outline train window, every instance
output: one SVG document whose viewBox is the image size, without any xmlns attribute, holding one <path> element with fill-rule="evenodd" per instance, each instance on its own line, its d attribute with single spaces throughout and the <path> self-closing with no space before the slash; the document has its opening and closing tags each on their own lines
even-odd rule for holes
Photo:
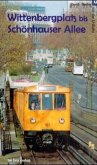
<svg viewBox="0 0 97 165">
<path fill-rule="evenodd" d="M 57 110 L 66 108 L 66 98 L 65 94 L 55 94 L 54 97 L 54 108 L 57 109 Z"/>
<path fill-rule="evenodd" d="M 42 109 L 45 110 L 52 110 L 52 94 L 42 94 Z"/>
<path fill-rule="evenodd" d="M 29 109 L 32 110 L 40 110 L 40 95 L 38 94 L 29 94 Z"/>
</svg>

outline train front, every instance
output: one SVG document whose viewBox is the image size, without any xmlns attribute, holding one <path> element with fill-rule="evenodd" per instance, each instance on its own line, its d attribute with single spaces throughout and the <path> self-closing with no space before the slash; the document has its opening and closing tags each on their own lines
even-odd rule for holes
<svg viewBox="0 0 97 165">
<path fill-rule="evenodd" d="M 31 142 L 34 145 L 40 146 L 41 147 L 51 145 L 57 148 L 63 147 L 67 147 L 69 143 L 70 129 L 70 90 L 71 89 L 60 86 L 55 86 L 47 85 L 49 86 L 44 85 L 46 86 L 41 86 L 29 87 L 28 91 L 26 93 L 25 91 L 26 99 L 26 107 L 24 113 L 24 122 L 25 138 L 26 140 Z"/>
</svg>

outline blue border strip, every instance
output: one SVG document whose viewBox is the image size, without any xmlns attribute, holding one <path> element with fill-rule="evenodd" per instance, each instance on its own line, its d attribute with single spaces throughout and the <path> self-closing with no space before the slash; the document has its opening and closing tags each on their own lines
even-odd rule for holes
<svg viewBox="0 0 97 165">
<path fill-rule="evenodd" d="M 92 4 L 93 6 L 97 6 L 97 0 L 92 0 Z"/>
</svg>

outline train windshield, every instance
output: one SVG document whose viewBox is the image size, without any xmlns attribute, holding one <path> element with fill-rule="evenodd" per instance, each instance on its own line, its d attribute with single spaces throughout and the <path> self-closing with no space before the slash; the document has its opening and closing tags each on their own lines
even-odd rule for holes
<svg viewBox="0 0 97 165">
<path fill-rule="evenodd" d="M 49 93 L 45 94 L 42 94 L 42 109 L 45 110 L 52 110 L 52 94 L 47 94 Z"/>
<path fill-rule="evenodd" d="M 64 94 L 56 93 L 58 94 L 45 93 L 45 94 L 43 93 L 41 94 L 29 94 L 29 109 L 32 110 L 38 110 L 42 109 L 43 110 L 52 110 L 54 108 L 56 110 L 62 110 L 66 109 L 66 95 Z M 42 100 L 40 99 L 41 97 L 42 95 Z M 53 105 L 54 102 L 54 107 Z"/>
<path fill-rule="evenodd" d="M 57 109 L 65 109 L 66 107 L 66 98 L 65 94 L 55 94 L 54 97 L 54 108 Z"/>
<path fill-rule="evenodd" d="M 32 110 L 40 110 L 40 94 L 29 94 L 29 109 Z"/>
</svg>

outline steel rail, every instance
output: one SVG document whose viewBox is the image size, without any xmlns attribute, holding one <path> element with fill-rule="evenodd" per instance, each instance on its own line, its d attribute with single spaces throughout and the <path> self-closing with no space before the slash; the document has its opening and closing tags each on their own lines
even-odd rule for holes
<svg viewBox="0 0 97 165">
<path fill-rule="evenodd" d="M 63 155 L 58 149 L 57 152 L 61 157 L 64 161 L 65 164 L 70 164 L 70 161 L 66 160 L 66 159 Z"/>
<path fill-rule="evenodd" d="M 62 151 L 66 156 L 67 154 L 67 156 L 71 163 L 70 164 L 72 163 L 73 165 L 78 164 L 76 165 L 80 165 L 80 162 L 69 152 L 71 151 L 66 151 L 66 153 L 63 149 Z M 68 155 L 69 154 L 71 155 Z"/>
<path fill-rule="evenodd" d="M 34 153 L 35 152 L 31 151 L 31 159 L 33 160 L 33 164 L 37 164 L 37 162 L 35 158 Z"/>
<path fill-rule="evenodd" d="M 97 138 L 97 137 L 97 133 L 89 128 L 90 127 L 84 126 L 80 123 L 81 124 L 77 124 L 73 122 L 70 124 L 73 125 L 77 127 L 78 128 L 79 128 L 89 134 L 96 138 Z M 91 133 L 95 133 L 96 135 L 95 135 Z M 86 127 L 88 130 L 85 130 Z M 80 128 L 80 126 L 81 126 L 81 127 Z M 84 128 L 81 128 L 82 127 Z M 90 133 L 90 131 L 91 131 L 91 132 Z"/>
<path fill-rule="evenodd" d="M 68 151 L 69 149 L 70 153 L 74 155 L 79 162 L 80 160 L 80 163 L 84 165 L 84 164 L 91 165 L 91 162 L 89 161 L 85 158 L 76 150 L 71 146 L 69 146 Z M 95 164 L 94 160 L 92 163 Z"/>
<path fill-rule="evenodd" d="M 72 139 L 76 141 L 80 146 L 80 149 L 81 147 L 83 151 L 84 149 L 84 153 L 85 152 L 93 159 L 97 162 L 97 151 L 95 150 L 91 150 L 88 145 L 88 144 L 78 137 L 76 136 L 78 135 L 72 134 L 70 135 Z"/>
</svg>

